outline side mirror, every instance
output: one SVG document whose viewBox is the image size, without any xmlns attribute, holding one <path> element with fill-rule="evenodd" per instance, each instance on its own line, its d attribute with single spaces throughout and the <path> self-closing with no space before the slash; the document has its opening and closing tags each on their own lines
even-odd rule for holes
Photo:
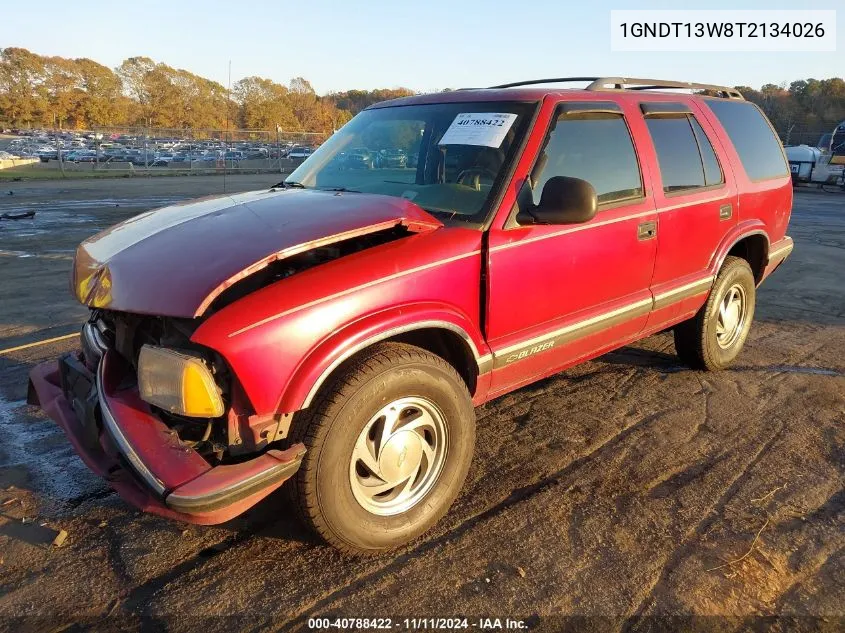
<svg viewBox="0 0 845 633">
<path fill-rule="evenodd" d="M 594 188 L 588 181 L 574 177 L 556 176 L 549 179 L 544 185 L 541 196 L 540 204 L 529 212 L 536 222 L 543 224 L 571 224 L 587 222 L 593 218 L 597 211 L 597 195 Z"/>
</svg>

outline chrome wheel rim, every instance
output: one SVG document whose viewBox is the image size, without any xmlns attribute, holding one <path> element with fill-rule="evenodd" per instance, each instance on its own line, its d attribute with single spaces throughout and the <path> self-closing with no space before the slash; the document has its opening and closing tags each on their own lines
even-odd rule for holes
<svg viewBox="0 0 845 633">
<path fill-rule="evenodd" d="M 733 346 L 740 337 L 745 325 L 747 313 L 747 303 L 744 289 L 738 284 L 733 284 L 726 292 L 719 304 L 716 326 L 716 334 L 717 342 L 722 349 L 727 349 Z"/>
<path fill-rule="evenodd" d="M 353 494 L 357 502 L 370 513 L 382 516 L 399 514 L 415 506 L 433 487 L 442 471 L 448 446 L 447 428 L 443 414 L 433 402 L 421 397 L 407 397 L 389 403 L 372 416 L 357 438 L 350 461 L 349 478 Z"/>
</svg>

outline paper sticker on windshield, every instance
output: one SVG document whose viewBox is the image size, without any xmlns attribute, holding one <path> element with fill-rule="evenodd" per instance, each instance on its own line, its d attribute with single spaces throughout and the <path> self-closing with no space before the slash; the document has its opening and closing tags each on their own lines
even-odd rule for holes
<svg viewBox="0 0 845 633">
<path fill-rule="evenodd" d="M 485 146 L 498 148 L 502 143 L 508 131 L 518 116 L 513 113 L 460 113 L 456 117 L 439 142 L 439 145 L 466 145 Z"/>
</svg>

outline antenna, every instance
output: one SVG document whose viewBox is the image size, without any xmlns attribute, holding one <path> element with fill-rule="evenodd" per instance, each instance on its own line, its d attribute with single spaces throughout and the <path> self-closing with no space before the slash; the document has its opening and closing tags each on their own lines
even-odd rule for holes
<svg viewBox="0 0 845 633">
<path fill-rule="evenodd" d="M 227 174 L 226 159 L 226 153 L 228 153 L 229 143 L 229 136 L 231 93 L 231 60 L 228 61 L 228 74 L 227 93 L 225 106 L 226 112 L 226 125 L 224 135 L 224 146 L 223 169 L 223 193 L 226 193 L 226 178 Z"/>
</svg>

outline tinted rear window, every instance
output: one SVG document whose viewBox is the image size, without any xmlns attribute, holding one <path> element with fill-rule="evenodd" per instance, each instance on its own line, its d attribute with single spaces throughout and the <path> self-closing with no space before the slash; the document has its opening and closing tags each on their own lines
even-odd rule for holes
<svg viewBox="0 0 845 633">
<path fill-rule="evenodd" d="M 789 172 L 779 141 L 762 113 L 751 103 L 740 101 L 707 99 L 706 103 L 719 120 L 733 143 L 745 171 L 749 178 L 755 181 L 787 176 Z"/>
</svg>

